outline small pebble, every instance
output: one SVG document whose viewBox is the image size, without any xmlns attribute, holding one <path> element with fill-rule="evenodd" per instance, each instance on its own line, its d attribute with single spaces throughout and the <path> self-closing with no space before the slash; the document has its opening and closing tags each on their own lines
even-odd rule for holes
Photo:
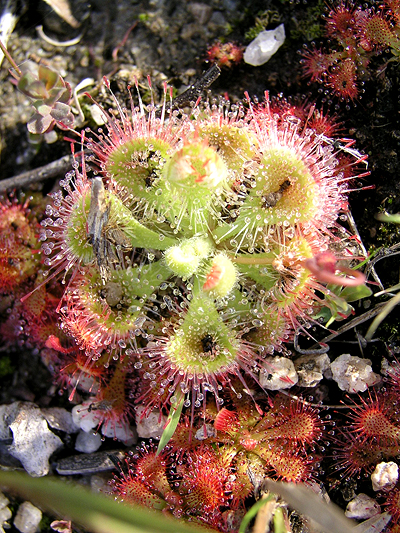
<svg viewBox="0 0 400 533">
<path fill-rule="evenodd" d="M 9 501 L 1 491 L 0 493 L 0 533 L 4 533 L 4 529 L 3 526 L 4 525 L 6 521 L 10 519 L 12 515 L 12 513 L 8 506 L 9 502 Z"/>
<path fill-rule="evenodd" d="M 19 402 L 19 409 L 14 421 L 9 425 L 13 435 L 13 442 L 9 449 L 10 454 L 21 462 L 26 471 L 33 477 L 37 477 L 47 475 L 50 469 L 49 460 L 52 453 L 64 445 L 60 438 L 50 431 L 46 420 L 40 410 L 36 405 L 26 402 Z"/>
<path fill-rule="evenodd" d="M 78 435 L 75 442 L 75 449 L 80 452 L 85 453 L 92 453 L 98 450 L 101 446 L 102 442 L 100 434 L 92 431 L 88 432 L 81 430 Z"/>
<path fill-rule="evenodd" d="M 336 381 L 340 389 L 352 393 L 364 392 L 368 388 L 376 384 L 380 381 L 380 377 L 372 371 L 371 360 L 361 358 L 347 354 L 343 354 L 331 363 L 332 379 Z"/>
<path fill-rule="evenodd" d="M 330 367 L 330 360 L 328 355 L 325 352 L 324 354 L 306 355 L 296 359 L 294 363 L 298 378 L 298 385 L 304 387 L 315 387 L 323 378 L 325 373 Z"/>
<path fill-rule="evenodd" d="M 191 14 L 194 18 L 198 24 L 203 25 L 207 23 L 210 19 L 212 15 L 213 11 L 212 7 L 204 3 L 198 2 L 191 2 L 187 4 L 187 9 Z"/>
<path fill-rule="evenodd" d="M 101 429 L 101 433 L 106 437 L 118 440 L 122 442 L 127 446 L 131 446 L 137 443 L 137 434 L 135 429 L 132 429 L 128 423 L 116 422 L 111 422 L 108 424 L 103 424 Z"/>
<path fill-rule="evenodd" d="M 372 486 L 374 491 L 389 491 L 393 489 L 397 483 L 399 475 L 399 471 L 398 466 L 395 462 L 382 462 L 377 464 L 374 471 L 371 475 Z"/>
<path fill-rule="evenodd" d="M 215 437 L 215 431 L 214 427 L 210 424 L 204 424 L 196 431 L 195 436 L 196 439 L 201 441 L 211 437 Z"/>
<path fill-rule="evenodd" d="M 167 420 L 167 417 L 159 412 L 160 411 L 155 409 L 149 413 L 147 417 L 141 417 L 146 407 L 138 406 L 135 413 L 137 434 L 141 438 L 159 438 L 162 433 Z"/>
<path fill-rule="evenodd" d="M 258 36 L 247 46 L 243 56 L 244 62 L 253 66 L 259 66 L 265 64 L 277 51 L 284 42 L 285 40 L 285 32 L 284 25 L 280 24 L 275 30 L 267 30 L 260 32 Z"/>
<path fill-rule="evenodd" d="M 348 518 L 352 518 L 360 520 L 368 519 L 380 513 L 381 509 L 379 505 L 376 500 L 363 493 L 359 493 L 353 500 L 351 500 L 348 504 L 346 508 L 345 514 Z"/>
<path fill-rule="evenodd" d="M 298 382 L 298 376 L 293 363 L 289 358 L 281 357 L 269 357 L 265 359 L 262 370 L 261 369 L 259 379 L 262 387 L 269 390 L 280 390 L 290 388 Z"/>
<path fill-rule="evenodd" d="M 76 433 L 79 431 L 79 427 L 74 423 L 71 412 L 67 411 L 66 409 L 57 407 L 53 407 L 49 408 L 42 408 L 41 411 L 48 423 L 51 428 L 70 434 Z"/>
<path fill-rule="evenodd" d="M 75 405 L 72 410 L 72 417 L 74 424 L 84 431 L 89 433 L 91 430 L 99 425 L 100 415 L 97 410 L 93 409 L 92 411 L 89 411 L 90 405 L 92 405 L 95 399 L 93 398 L 86 401 L 82 404 Z"/>
<path fill-rule="evenodd" d="M 25 500 L 19 507 L 16 515 L 13 522 L 14 526 L 22 533 L 35 533 L 37 530 L 40 522 L 42 518 L 42 513 L 39 509 L 29 502 Z"/>
<path fill-rule="evenodd" d="M 92 492 L 112 495 L 112 488 L 109 483 L 111 477 L 109 473 L 101 474 L 93 474 L 90 478 L 90 485 Z"/>
</svg>

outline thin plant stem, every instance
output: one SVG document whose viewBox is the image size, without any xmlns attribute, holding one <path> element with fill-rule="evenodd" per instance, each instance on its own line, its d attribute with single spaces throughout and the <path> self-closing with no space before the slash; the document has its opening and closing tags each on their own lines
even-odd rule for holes
<svg viewBox="0 0 400 533">
<path fill-rule="evenodd" d="M 22 72 L 14 61 L 7 49 L 1 40 L 0 41 L 0 47 L 4 54 L 4 55 L 12 66 L 16 73 L 20 76 L 22 75 Z"/>
</svg>

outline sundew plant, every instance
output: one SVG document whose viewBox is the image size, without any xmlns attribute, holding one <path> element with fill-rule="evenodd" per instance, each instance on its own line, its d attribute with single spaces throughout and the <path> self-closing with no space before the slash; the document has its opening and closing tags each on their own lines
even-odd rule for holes
<svg viewBox="0 0 400 533">
<path fill-rule="evenodd" d="M 106 124 L 103 130 L 81 133 L 82 152 L 76 155 L 73 169 L 60 183 L 61 188 L 51 194 L 39 235 L 43 260 L 38 278 L 26 289 L 25 273 L 38 264 L 25 263 L 23 253 L 11 262 L 1 262 L 4 290 L 19 283 L 21 300 L 10 315 L 8 327 L 24 317 L 39 348 L 47 347 L 47 358 L 57 381 L 73 399 L 78 388 L 91 396 L 75 412 L 86 427 L 101 428 L 102 434 L 129 443 L 132 436 L 131 426 L 156 415 L 162 435 L 158 450 L 150 443 L 129 459 L 113 489 L 120 498 L 190 518 L 224 531 L 225 509 L 244 509 L 244 500 L 254 492 L 247 471 L 274 473 L 277 478 L 297 482 L 311 479 L 314 461 L 312 452 L 324 429 L 315 409 L 281 395 L 259 402 L 265 380 L 274 370 L 274 356 L 290 355 L 287 345 L 319 324 L 321 311 L 332 320 L 348 316 L 352 309 L 336 288 L 363 286 L 366 277 L 356 269 L 355 240 L 337 220 L 348 211 L 347 196 L 354 180 L 367 175 L 366 160 L 348 139 L 335 139 L 335 124 L 312 105 L 295 106 L 282 99 L 254 101 L 248 95 L 236 105 L 223 100 L 194 101 L 185 109 L 179 109 L 165 86 L 162 105 L 144 105 L 139 94 L 126 110 L 112 94 L 113 109 L 100 108 Z M 1 208 L 0 223 L 8 224 L 12 212 L 25 220 L 24 225 L 37 224 L 27 207 L 8 201 Z M 23 244 L 16 229 L 11 242 Z M 295 383 L 283 377 L 286 389 Z"/>
<path fill-rule="evenodd" d="M 271 102 L 267 95 L 262 103 L 229 104 L 223 101 L 194 105 L 188 114 L 166 105 L 145 109 L 139 98 L 139 106 L 126 111 L 114 98 L 118 118 L 103 110 L 107 129 L 83 140 L 91 152 L 90 165 L 98 170 L 90 174 L 85 158 L 61 183 L 64 190 L 53 194 L 40 238 L 50 277 L 62 275 L 67 285 L 59 306 L 62 330 L 86 356 L 87 370 L 100 358 L 108 363 L 119 360 L 126 367 L 133 365 L 141 383 L 130 398 L 145 406 L 144 416 L 154 408 L 166 409 L 180 401 L 193 412 L 205 407 L 208 395 L 214 397 L 218 406 L 223 404 L 223 391 L 234 386 L 238 397 L 259 379 L 260 372 L 269 372 L 263 362 L 265 356 L 284 351 L 285 343 L 292 340 L 295 332 L 308 330 L 316 313 L 330 299 L 324 281 L 340 285 L 356 285 L 364 282 L 362 274 L 336 263 L 352 258 L 336 218 L 347 209 L 347 190 L 364 158 L 342 150 L 343 146 L 316 129 L 314 109 L 296 108 L 283 101 Z"/>
</svg>

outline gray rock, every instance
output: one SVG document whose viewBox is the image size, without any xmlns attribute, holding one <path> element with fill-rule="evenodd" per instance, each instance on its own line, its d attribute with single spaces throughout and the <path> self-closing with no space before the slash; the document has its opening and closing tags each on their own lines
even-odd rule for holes
<svg viewBox="0 0 400 533">
<path fill-rule="evenodd" d="M 323 378 L 326 371 L 330 369 L 330 360 L 327 354 L 316 354 L 314 355 L 308 355 L 298 358 L 294 363 L 299 378 L 298 385 L 304 387 L 315 387 Z"/>
<path fill-rule="evenodd" d="M 0 440 L 6 440 L 12 438 L 12 434 L 10 430 L 10 425 L 15 419 L 17 415 L 19 408 L 21 402 L 15 402 L 8 405 L 0 405 Z"/>
<path fill-rule="evenodd" d="M 70 412 L 63 408 L 54 407 L 50 408 L 42 408 L 41 411 L 48 423 L 51 428 L 58 430 L 63 431 L 69 434 L 77 433 L 80 428 L 74 423 L 71 412 Z"/>
<path fill-rule="evenodd" d="M 191 2 L 187 4 L 187 9 L 192 15 L 198 24 L 203 25 L 207 23 L 210 19 L 212 15 L 213 11 L 212 7 L 204 3 L 200 2 Z"/>
<path fill-rule="evenodd" d="M 351 500 L 348 504 L 346 508 L 345 514 L 348 518 L 352 518 L 360 520 L 365 520 L 370 518 L 380 513 L 381 511 L 380 505 L 378 504 L 376 500 L 363 493 L 359 493 L 353 500 Z"/>
<path fill-rule="evenodd" d="M 25 500 L 19 507 L 13 523 L 15 527 L 22 533 L 35 533 L 37 530 L 40 522 L 42 518 L 42 512 L 36 507 L 31 503 Z"/>
<path fill-rule="evenodd" d="M 49 430 L 46 419 L 36 405 L 26 402 L 19 402 L 19 407 L 14 421 L 9 425 L 13 435 L 13 442 L 9 449 L 10 454 L 15 458 L 19 459 L 26 471 L 33 477 L 45 476 L 49 471 L 49 458 L 55 450 L 63 446 L 62 440 Z"/>
</svg>

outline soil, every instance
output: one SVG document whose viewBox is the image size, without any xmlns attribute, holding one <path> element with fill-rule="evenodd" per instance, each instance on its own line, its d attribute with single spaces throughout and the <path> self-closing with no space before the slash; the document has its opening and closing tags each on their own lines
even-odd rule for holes
<svg viewBox="0 0 400 533">
<path fill-rule="evenodd" d="M 215 40 L 230 41 L 245 46 L 249 41 L 244 34 L 255 25 L 256 17 L 263 13 L 266 29 L 275 28 L 278 23 L 285 23 L 286 42 L 265 66 L 253 67 L 242 62 L 230 68 L 223 68 L 220 76 L 208 90 L 214 97 L 225 96 L 234 102 L 242 100 L 245 92 L 261 100 L 266 89 L 272 97 L 283 96 L 296 102 L 314 102 L 326 112 L 336 114 L 343 137 L 356 139 L 356 148 L 368 155 L 371 175 L 355 182 L 354 188 L 358 190 L 350 194 L 350 206 L 366 250 L 392 246 L 399 242 L 400 226 L 379 223 L 373 215 L 385 209 L 393 213 L 400 212 L 400 61 L 389 61 L 392 57 L 388 50 L 371 62 L 369 79 L 364 84 L 362 97 L 354 103 L 341 102 L 334 98 L 319 84 L 309 84 L 302 75 L 299 51 L 321 32 L 320 17 L 326 10 L 319 0 L 300 1 L 270 0 L 208 0 L 197 2 L 182 0 L 92 0 L 91 5 L 81 0 L 69 0 L 69 7 L 80 25 L 74 29 L 51 9 L 52 1 L 20 1 L 19 19 L 7 47 L 18 66 L 28 59 L 42 61 L 57 70 L 74 87 L 86 78 L 93 78 L 99 87 L 104 75 L 111 80 L 111 88 L 119 98 L 128 102 L 126 86 L 133 84 L 136 76 L 143 94 L 148 94 L 147 76 L 151 77 L 155 98 L 160 100 L 164 80 L 181 93 L 207 69 L 206 50 Z M 70 153 L 70 144 L 63 139 L 65 132 L 59 132 L 56 143 L 33 145 L 29 141 L 26 125 L 33 111 L 25 96 L 17 91 L 8 73 L 9 64 L 4 60 L 0 72 L 0 142 L 1 156 L 0 179 L 6 179 L 47 164 Z M 3 382 L 0 398 L 2 404 L 18 400 L 33 401 L 41 406 L 54 405 L 68 406 L 67 400 L 57 394 L 50 375 L 35 350 L 2 351 L 0 370 Z M 365 347 L 360 354 L 356 341 L 366 332 L 367 324 L 340 337 L 340 344 L 332 344 L 333 354 L 347 353 L 372 358 L 374 370 L 379 371 L 382 357 L 400 356 L 400 341 L 398 313 L 394 310 L 379 330 L 379 341 Z M 391 256 L 377 263 L 377 271 L 385 288 L 399 282 L 399 262 L 396 256 Z M 36 28 L 41 25 L 48 38 L 61 42 L 80 37 L 79 42 L 68 47 L 54 46 L 39 36 Z M 36 190 L 48 193 L 58 181 L 53 179 L 30 186 L 29 194 Z M 106 91 L 94 88 L 93 93 L 100 102 L 107 102 Z M 341 396 L 336 387 L 329 392 L 333 402 L 339 401 Z M 330 495 L 343 504 L 344 483 L 340 493 Z M 376 303 L 372 297 L 360 307 L 359 312 Z M 308 28 L 309 17 L 314 17 L 315 28 Z M 72 446 L 67 446 L 64 455 L 71 453 Z"/>
</svg>

